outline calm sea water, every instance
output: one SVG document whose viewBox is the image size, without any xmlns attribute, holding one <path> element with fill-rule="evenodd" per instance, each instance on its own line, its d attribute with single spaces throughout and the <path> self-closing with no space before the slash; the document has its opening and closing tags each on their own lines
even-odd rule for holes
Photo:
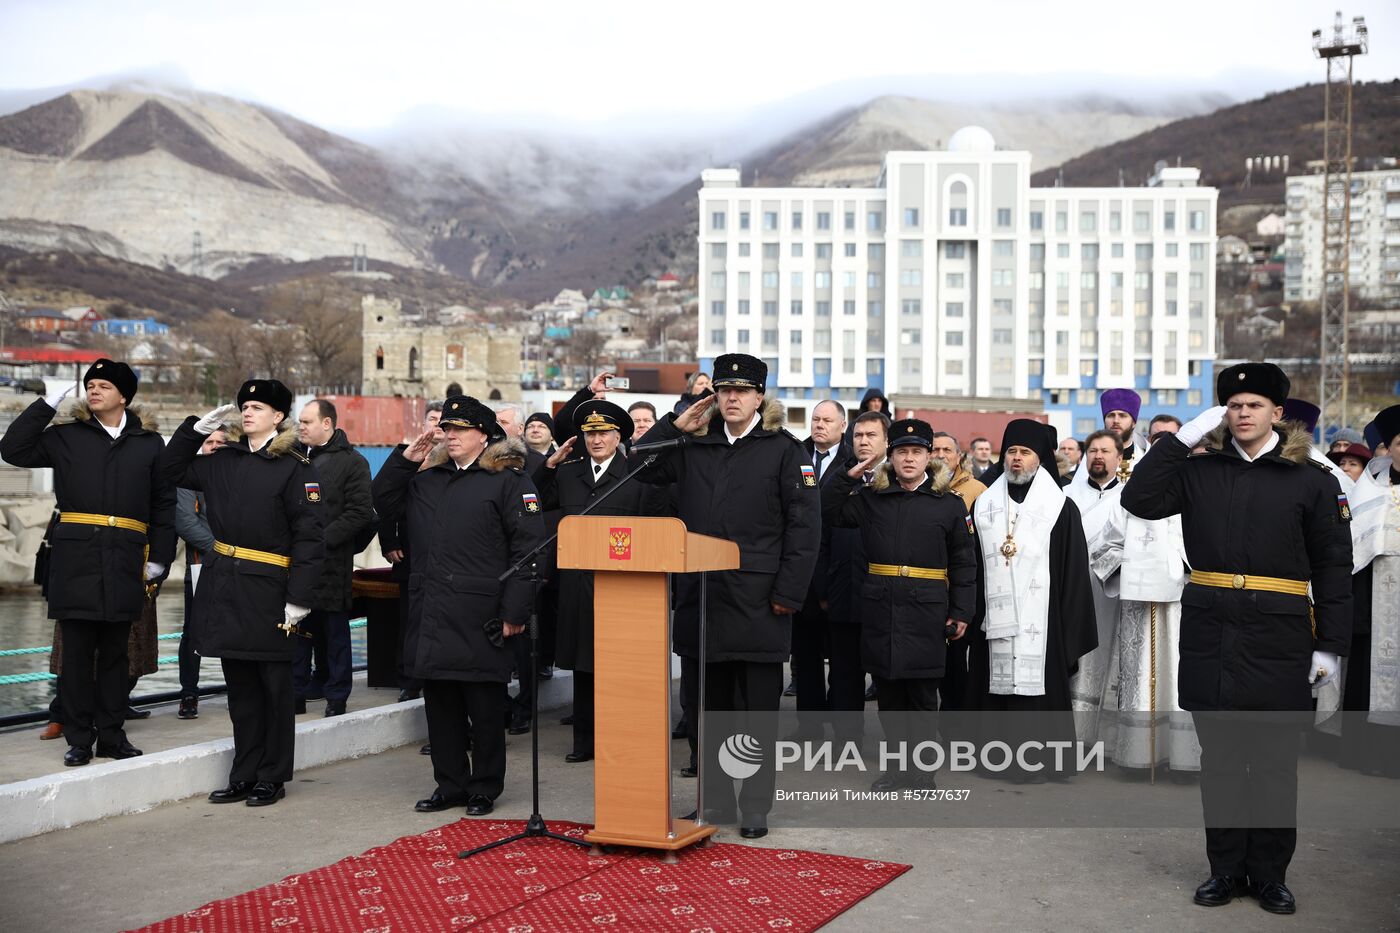
<svg viewBox="0 0 1400 933">
<path fill-rule="evenodd" d="M 0 595 L 0 649 L 39 647 L 52 645 L 54 622 L 47 618 L 46 602 L 37 595 Z M 46 709 L 53 695 L 54 681 L 47 680 L 16 684 L 0 684 L 0 715 Z M 178 666 L 174 659 L 178 650 L 179 639 L 160 640 L 158 651 L 162 661 L 157 673 L 142 677 L 136 686 L 135 697 L 179 690 Z M 183 628 L 184 606 L 182 587 L 177 585 L 159 595 L 157 606 L 160 634 L 179 633 Z M 0 675 L 49 671 L 49 653 L 0 657 Z M 201 686 L 222 683 L 219 661 L 210 659 L 201 664 Z M 363 628 L 351 630 L 354 664 L 365 664 L 365 637 Z"/>
</svg>

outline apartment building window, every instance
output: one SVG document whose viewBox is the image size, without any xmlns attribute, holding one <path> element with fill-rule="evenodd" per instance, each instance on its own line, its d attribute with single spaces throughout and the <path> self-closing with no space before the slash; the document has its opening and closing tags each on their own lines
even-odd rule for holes
<svg viewBox="0 0 1400 933">
<path fill-rule="evenodd" d="M 722 259 L 726 258 L 726 250 L 727 244 L 722 242 L 710 243 L 710 255 L 712 259 Z"/>
<path fill-rule="evenodd" d="M 1167 232 L 1174 232 L 1176 227 L 1176 215 L 1174 210 L 1166 210 L 1164 213 L 1164 230 Z"/>
<path fill-rule="evenodd" d="M 1109 304 L 1109 313 L 1111 317 L 1121 317 L 1123 314 L 1123 303 L 1121 298 L 1112 298 Z"/>
<path fill-rule="evenodd" d="M 1093 272 L 1081 272 L 1080 281 L 1080 285 L 1081 289 L 1093 290 L 1097 289 L 1098 279 L 1097 273 Z"/>
<path fill-rule="evenodd" d="M 867 245 L 867 260 L 871 262 L 883 262 L 885 257 L 884 244 L 880 243 L 872 243 Z"/>
<path fill-rule="evenodd" d="M 1165 315 L 1168 317 L 1176 317 L 1178 314 L 1178 302 L 1174 299 L 1167 299 L 1165 302 Z"/>
<path fill-rule="evenodd" d="M 800 270 L 790 273 L 790 282 L 792 290 L 801 290 L 803 286 L 803 274 Z"/>
<path fill-rule="evenodd" d="M 1204 302 L 1199 300 L 1194 300 L 1189 302 L 1189 313 L 1191 318 L 1196 319 L 1204 317 Z"/>
<path fill-rule="evenodd" d="M 1175 376 L 1178 371 L 1177 359 L 1174 357 L 1168 357 L 1162 360 L 1162 371 L 1164 375 Z"/>
<path fill-rule="evenodd" d="M 883 314 L 883 303 L 878 300 L 872 300 L 867 303 L 867 317 L 881 317 Z"/>
<path fill-rule="evenodd" d="M 832 244 L 828 243 L 820 243 L 816 245 L 816 258 L 819 260 L 830 260 L 832 256 Z"/>
<path fill-rule="evenodd" d="M 803 258 L 803 243 L 791 243 L 791 258 Z"/>
<path fill-rule="evenodd" d="M 800 350 L 803 343 L 803 332 L 794 330 L 790 332 L 790 345 L 793 350 Z"/>
<path fill-rule="evenodd" d="M 960 331 L 949 331 L 945 333 L 945 346 L 963 346 L 964 342 L 964 334 Z"/>
<path fill-rule="evenodd" d="M 776 317 L 778 312 L 777 300 L 765 300 L 762 304 L 762 312 L 764 316 Z"/>
<path fill-rule="evenodd" d="M 848 316 L 854 316 L 856 312 L 856 304 L 855 300 L 848 299 L 848 300 L 843 301 L 843 315 Z"/>
<path fill-rule="evenodd" d="M 831 228 L 831 216 L 830 212 L 820 211 L 816 213 L 816 228 L 820 231 L 829 231 Z"/>
<path fill-rule="evenodd" d="M 1153 246 L 1149 243 L 1135 244 L 1135 259 L 1138 261 L 1151 261 L 1153 254 Z"/>
<path fill-rule="evenodd" d="M 1043 211 L 1031 211 L 1029 215 L 1029 226 L 1032 231 L 1042 231 L 1044 226 L 1043 215 Z"/>
<path fill-rule="evenodd" d="M 963 273 L 946 273 L 945 278 L 945 286 L 949 288 L 955 288 L 959 289 L 964 288 L 965 277 Z"/>
<path fill-rule="evenodd" d="M 749 299 L 738 299 L 738 315 L 750 315 L 751 303 Z"/>
<path fill-rule="evenodd" d="M 813 373 L 817 376 L 829 376 L 831 369 L 831 362 L 829 358 L 813 359 Z"/>
<path fill-rule="evenodd" d="M 919 345 L 921 342 L 921 330 L 916 328 L 908 328 L 901 330 L 900 341 L 902 345 Z"/>
<path fill-rule="evenodd" d="M 763 229 L 770 232 L 778 230 L 778 213 L 775 211 L 765 211 L 763 217 Z"/>
<path fill-rule="evenodd" d="M 903 286 L 914 287 L 918 287 L 922 286 L 922 274 L 921 270 L 915 269 L 902 269 L 900 272 L 900 284 Z"/>
<path fill-rule="evenodd" d="M 1164 254 L 1166 258 L 1178 258 L 1178 244 L 1174 242 L 1165 243 L 1165 252 Z"/>
<path fill-rule="evenodd" d="M 739 344 L 744 347 L 748 346 L 750 342 L 750 331 L 747 329 L 739 329 L 737 332 L 737 339 Z"/>
<path fill-rule="evenodd" d="M 844 229 L 847 231 L 854 231 L 856 228 L 856 212 L 848 211 L 844 213 L 843 220 Z"/>
<path fill-rule="evenodd" d="M 911 376 L 916 376 L 921 374 L 921 361 L 916 358 L 905 358 L 900 361 L 902 375 Z"/>
<path fill-rule="evenodd" d="M 1070 304 L 1068 299 L 1059 299 L 1056 303 L 1056 313 L 1060 316 L 1068 316 L 1070 309 Z"/>
<path fill-rule="evenodd" d="M 1202 394 L 1200 390 L 1195 389 L 1187 390 L 1186 397 L 1186 405 L 1193 408 L 1199 408 L 1202 403 Z"/>
<path fill-rule="evenodd" d="M 794 299 L 790 301 L 790 313 L 795 316 L 801 316 L 803 313 L 803 301 L 800 299 Z"/>
<path fill-rule="evenodd" d="M 1070 273 L 1067 271 L 1060 271 L 1056 273 L 1056 284 L 1058 289 L 1067 289 L 1070 284 Z"/>
<path fill-rule="evenodd" d="M 1158 402 L 1163 405 L 1174 406 L 1177 404 L 1177 399 L 1178 395 L 1177 390 L 1172 389 L 1158 390 Z"/>
<path fill-rule="evenodd" d="M 803 219 L 803 214 L 801 210 L 791 212 L 791 229 L 794 231 L 799 231 L 802 229 Z"/>
<path fill-rule="evenodd" d="M 993 329 L 992 335 L 993 337 L 993 343 L 999 345 L 1011 345 L 1014 341 L 1013 330 L 1008 328 Z"/>
<path fill-rule="evenodd" d="M 960 360 L 947 360 L 944 369 L 946 375 L 953 376 L 961 376 L 964 372 L 964 363 Z"/>
<path fill-rule="evenodd" d="M 1045 245 L 1042 243 L 1032 243 L 1029 248 L 1029 259 L 1033 262 L 1043 262 L 1045 258 Z"/>
<path fill-rule="evenodd" d="M 1091 297 L 1081 300 L 1080 313 L 1085 320 L 1085 326 L 1091 326 L 1097 314 L 1097 303 L 1095 299 Z"/>
<path fill-rule="evenodd" d="M 711 315 L 723 316 L 725 312 L 725 302 L 722 300 L 716 300 L 711 302 Z"/>
<path fill-rule="evenodd" d="M 996 211 L 996 226 L 1000 228 L 1007 228 L 1011 226 L 1012 222 L 1012 211 L 1008 208 L 998 208 Z"/>
<path fill-rule="evenodd" d="M 1122 226 L 1122 216 L 1121 211 L 1111 211 L 1109 217 L 1109 231 L 1114 233 L 1121 232 Z"/>
<path fill-rule="evenodd" d="M 1134 305 L 1135 311 L 1135 317 L 1139 319 L 1147 319 L 1150 315 L 1150 301 L 1144 298 L 1135 301 Z"/>
<path fill-rule="evenodd" d="M 715 231 L 723 231 L 725 228 L 725 222 L 726 216 L 724 212 L 720 211 L 712 212 L 711 219 L 711 229 Z"/>
<path fill-rule="evenodd" d="M 737 243 L 737 253 L 738 257 L 745 258 L 749 257 L 751 253 L 751 248 L 749 243 L 745 242 Z"/>
<path fill-rule="evenodd" d="M 1088 262 L 1097 262 L 1099 258 L 1099 248 L 1098 244 L 1081 244 L 1081 261 Z"/>
<path fill-rule="evenodd" d="M 1043 360 L 1039 359 L 1027 360 L 1027 371 L 1029 375 L 1040 376 L 1043 372 Z"/>
<path fill-rule="evenodd" d="M 1096 351 L 1098 340 L 1097 332 L 1092 330 L 1080 330 L 1080 349 L 1087 351 Z"/>
<path fill-rule="evenodd" d="M 867 325 L 866 342 L 867 353 L 879 352 L 883 349 L 884 335 L 883 327 L 874 325 Z"/>
<path fill-rule="evenodd" d="M 723 328 L 711 330 L 710 340 L 711 344 L 717 349 L 721 349 L 724 347 L 725 333 Z"/>
<path fill-rule="evenodd" d="M 761 282 L 763 288 L 778 288 L 778 273 L 775 271 L 766 271 L 762 273 Z"/>
<path fill-rule="evenodd" d="M 921 314 L 921 299 L 904 299 L 901 303 L 901 313 L 905 315 L 917 315 Z"/>
<path fill-rule="evenodd" d="M 1111 258 L 1119 259 L 1124 257 L 1124 244 L 1120 243 L 1112 243 L 1110 252 Z"/>
<path fill-rule="evenodd" d="M 880 376 L 883 372 L 883 359 L 867 359 L 867 376 Z"/>
<path fill-rule="evenodd" d="M 843 245 L 843 253 L 845 257 L 850 258 L 856 257 L 857 253 L 856 243 L 847 243 Z"/>
<path fill-rule="evenodd" d="M 1134 281 L 1135 289 L 1139 292 L 1149 291 L 1151 287 L 1151 273 L 1147 272 L 1138 272 L 1134 274 Z"/>
<path fill-rule="evenodd" d="M 1075 391 L 1076 404 L 1081 405 L 1093 405 L 1097 403 L 1097 390 L 1090 388 L 1082 388 Z"/>
<path fill-rule="evenodd" d="M 1135 349 L 1138 351 L 1147 351 L 1151 349 L 1151 335 L 1149 331 L 1143 330 L 1139 330 L 1135 332 Z"/>
<path fill-rule="evenodd" d="M 962 259 L 966 258 L 966 243 L 962 242 L 945 242 L 944 253 L 946 259 Z"/>
<path fill-rule="evenodd" d="M 900 253 L 903 258 L 921 258 L 923 253 L 921 240 L 915 240 L 907 239 L 901 241 L 900 248 Z"/>
<path fill-rule="evenodd" d="M 991 275 L 992 286 L 1007 287 L 1014 285 L 1014 271 L 1010 269 L 993 269 Z"/>
<path fill-rule="evenodd" d="M 1094 233 L 1096 230 L 1096 213 L 1092 211 L 1081 211 L 1079 218 L 1079 229 L 1081 233 Z"/>
<path fill-rule="evenodd" d="M 1165 275 L 1165 287 L 1168 293 L 1175 293 L 1178 286 L 1178 274 L 1175 272 L 1167 272 Z"/>
<path fill-rule="evenodd" d="M 867 231 L 876 232 L 883 230 L 883 213 L 880 211 L 867 211 Z"/>
<path fill-rule="evenodd" d="M 867 275 L 867 288 L 872 290 L 882 288 L 882 275 L 877 272 L 869 272 Z"/>
<path fill-rule="evenodd" d="M 1029 288 L 1033 291 L 1044 290 L 1044 272 L 1031 272 L 1029 275 Z"/>
<path fill-rule="evenodd" d="M 1064 233 L 1068 231 L 1068 215 L 1066 211 L 1062 210 L 1058 210 L 1055 215 L 1055 229 L 1057 233 Z"/>
<path fill-rule="evenodd" d="M 843 287 L 848 290 L 856 288 L 856 273 L 852 271 L 846 271 L 842 273 L 842 279 Z"/>
<path fill-rule="evenodd" d="M 1198 290 L 1204 288 L 1204 277 L 1203 273 L 1197 272 L 1191 272 L 1189 275 L 1189 288 L 1193 290 Z"/>
<path fill-rule="evenodd" d="M 919 210 L 916 208 L 905 208 L 903 214 L 904 226 L 916 228 L 919 226 Z"/>
<path fill-rule="evenodd" d="M 771 349 L 776 347 L 778 338 L 778 331 L 775 329 L 764 329 L 761 334 L 763 349 Z"/>
<path fill-rule="evenodd" d="M 1133 215 L 1133 229 L 1135 233 L 1150 233 L 1151 229 L 1150 224 L 1150 211 L 1135 211 Z"/>
<path fill-rule="evenodd" d="M 1013 313 L 1013 303 L 1012 299 L 995 299 L 993 302 L 993 309 L 994 313 L 1003 313 L 1008 314 Z"/>
<path fill-rule="evenodd" d="M 1115 290 L 1121 290 L 1124 285 L 1124 274 L 1120 272 L 1110 273 L 1110 280 L 1111 288 Z"/>
<path fill-rule="evenodd" d="M 1204 211 L 1195 210 L 1189 212 L 1188 228 L 1190 232 L 1204 232 L 1206 229 L 1206 216 Z"/>
<path fill-rule="evenodd" d="M 750 229 L 750 213 L 746 211 L 739 212 L 739 230 L 746 231 Z"/>
<path fill-rule="evenodd" d="M 1057 258 L 1066 259 L 1070 258 L 1070 244 L 1066 243 L 1060 243 L 1056 245 L 1056 254 Z"/>
<path fill-rule="evenodd" d="M 717 290 L 723 290 L 726 285 L 726 274 L 723 272 L 715 272 L 711 274 L 711 288 Z"/>
<path fill-rule="evenodd" d="M 762 258 L 766 260 L 779 260 L 779 244 L 775 243 L 763 243 Z"/>
<path fill-rule="evenodd" d="M 1203 243 L 1191 243 L 1189 250 L 1189 259 L 1192 261 L 1204 261 L 1207 257 L 1207 244 Z"/>
<path fill-rule="evenodd" d="M 1095 374 L 1096 370 L 1096 365 L 1094 361 L 1090 360 L 1081 360 L 1080 367 L 1081 376 L 1092 378 Z"/>
<path fill-rule="evenodd" d="M 1006 258 L 1014 257 L 1014 241 L 1008 240 L 998 240 L 993 242 L 993 256 L 997 257 Z"/>
<path fill-rule="evenodd" d="M 967 225 L 967 212 L 966 208 L 949 208 L 949 225 L 955 227 L 962 227 Z"/>
<path fill-rule="evenodd" d="M 1137 360 L 1134 367 L 1135 376 L 1140 377 L 1147 377 L 1150 373 L 1150 363 L 1146 360 Z"/>
<path fill-rule="evenodd" d="M 1205 345 L 1205 336 L 1203 331 L 1197 330 L 1190 330 L 1188 336 L 1188 347 L 1192 349 L 1202 349 Z"/>
<path fill-rule="evenodd" d="M 831 317 L 831 301 L 816 301 L 815 306 L 815 312 L 818 317 Z"/>
<path fill-rule="evenodd" d="M 814 274 L 814 287 L 817 289 L 829 289 L 831 286 L 831 273 L 827 271 L 819 271 Z"/>
</svg>

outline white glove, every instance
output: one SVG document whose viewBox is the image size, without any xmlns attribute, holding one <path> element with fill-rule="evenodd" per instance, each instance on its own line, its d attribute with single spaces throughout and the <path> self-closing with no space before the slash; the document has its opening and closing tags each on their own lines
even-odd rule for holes
<svg viewBox="0 0 1400 933">
<path fill-rule="evenodd" d="M 46 403 L 56 411 L 60 405 L 68 396 L 74 392 L 76 388 L 76 384 L 69 384 L 62 392 L 50 392 L 44 396 Z"/>
<path fill-rule="evenodd" d="M 1221 424 L 1227 411 L 1226 406 L 1218 406 L 1208 409 L 1180 428 L 1176 435 L 1177 439 L 1189 448 L 1194 448 L 1208 434 Z"/>
<path fill-rule="evenodd" d="M 194 430 L 198 433 L 206 436 L 223 427 L 228 416 L 237 410 L 237 406 L 233 404 L 225 404 L 212 410 L 199 419 L 194 426 Z"/>
<path fill-rule="evenodd" d="M 152 562 L 145 563 L 145 580 L 150 581 L 159 577 L 164 573 L 166 568 L 164 564 Z"/>
<path fill-rule="evenodd" d="M 287 622 L 291 625 L 296 625 L 306 617 L 311 610 L 306 608 L 287 603 L 284 608 L 284 616 Z"/>
<path fill-rule="evenodd" d="M 1311 661 L 1311 667 L 1309 675 L 1309 683 L 1314 686 L 1321 687 L 1331 682 L 1337 674 L 1340 668 L 1340 660 L 1337 654 L 1329 652 L 1313 651 Z"/>
</svg>

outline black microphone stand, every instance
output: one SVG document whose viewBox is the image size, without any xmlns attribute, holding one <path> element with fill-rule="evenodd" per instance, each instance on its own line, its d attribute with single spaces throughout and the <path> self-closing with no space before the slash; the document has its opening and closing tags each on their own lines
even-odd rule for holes
<svg viewBox="0 0 1400 933">
<path fill-rule="evenodd" d="M 531 611 L 527 624 L 527 630 L 530 641 L 530 674 L 533 684 L 531 709 L 532 811 L 523 830 L 498 840 L 460 852 L 457 857 L 463 859 L 520 840 L 543 837 L 591 849 L 591 843 L 549 830 L 540 810 L 539 702 L 538 669 L 539 663 L 538 600 L 541 581 L 538 572 L 538 557 L 559 538 L 557 532 L 528 553 L 497 578 L 502 584 L 528 564 L 532 589 Z M 654 463 L 659 454 L 650 452 L 640 464 L 610 489 L 578 514 L 585 515 L 593 511 L 640 472 Z"/>
</svg>

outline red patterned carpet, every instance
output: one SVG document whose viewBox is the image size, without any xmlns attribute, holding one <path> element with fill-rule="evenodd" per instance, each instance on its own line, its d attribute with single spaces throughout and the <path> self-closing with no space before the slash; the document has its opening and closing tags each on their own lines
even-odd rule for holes
<svg viewBox="0 0 1400 933">
<path fill-rule="evenodd" d="M 142 929 L 151 933 L 243 933 L 270 930 L 374 932 L 465 930 L 531 933 L 600 929 L 667 931 L 814 930 L 908 870 L 910 866 L 805 851 L 718 844 L 683 852 L 678 865 L 663 865 L 659 854 L 628 849 L 593 858 L 584 849 L 542 839 L 520 841 L 462 861 L 455 854 L 522 829 L 521 821 L 462 820 L 228 899 L 214 902 Z M 551 830 L 582 837 L 586 825 L 554 821 Z"/>
</svg>

